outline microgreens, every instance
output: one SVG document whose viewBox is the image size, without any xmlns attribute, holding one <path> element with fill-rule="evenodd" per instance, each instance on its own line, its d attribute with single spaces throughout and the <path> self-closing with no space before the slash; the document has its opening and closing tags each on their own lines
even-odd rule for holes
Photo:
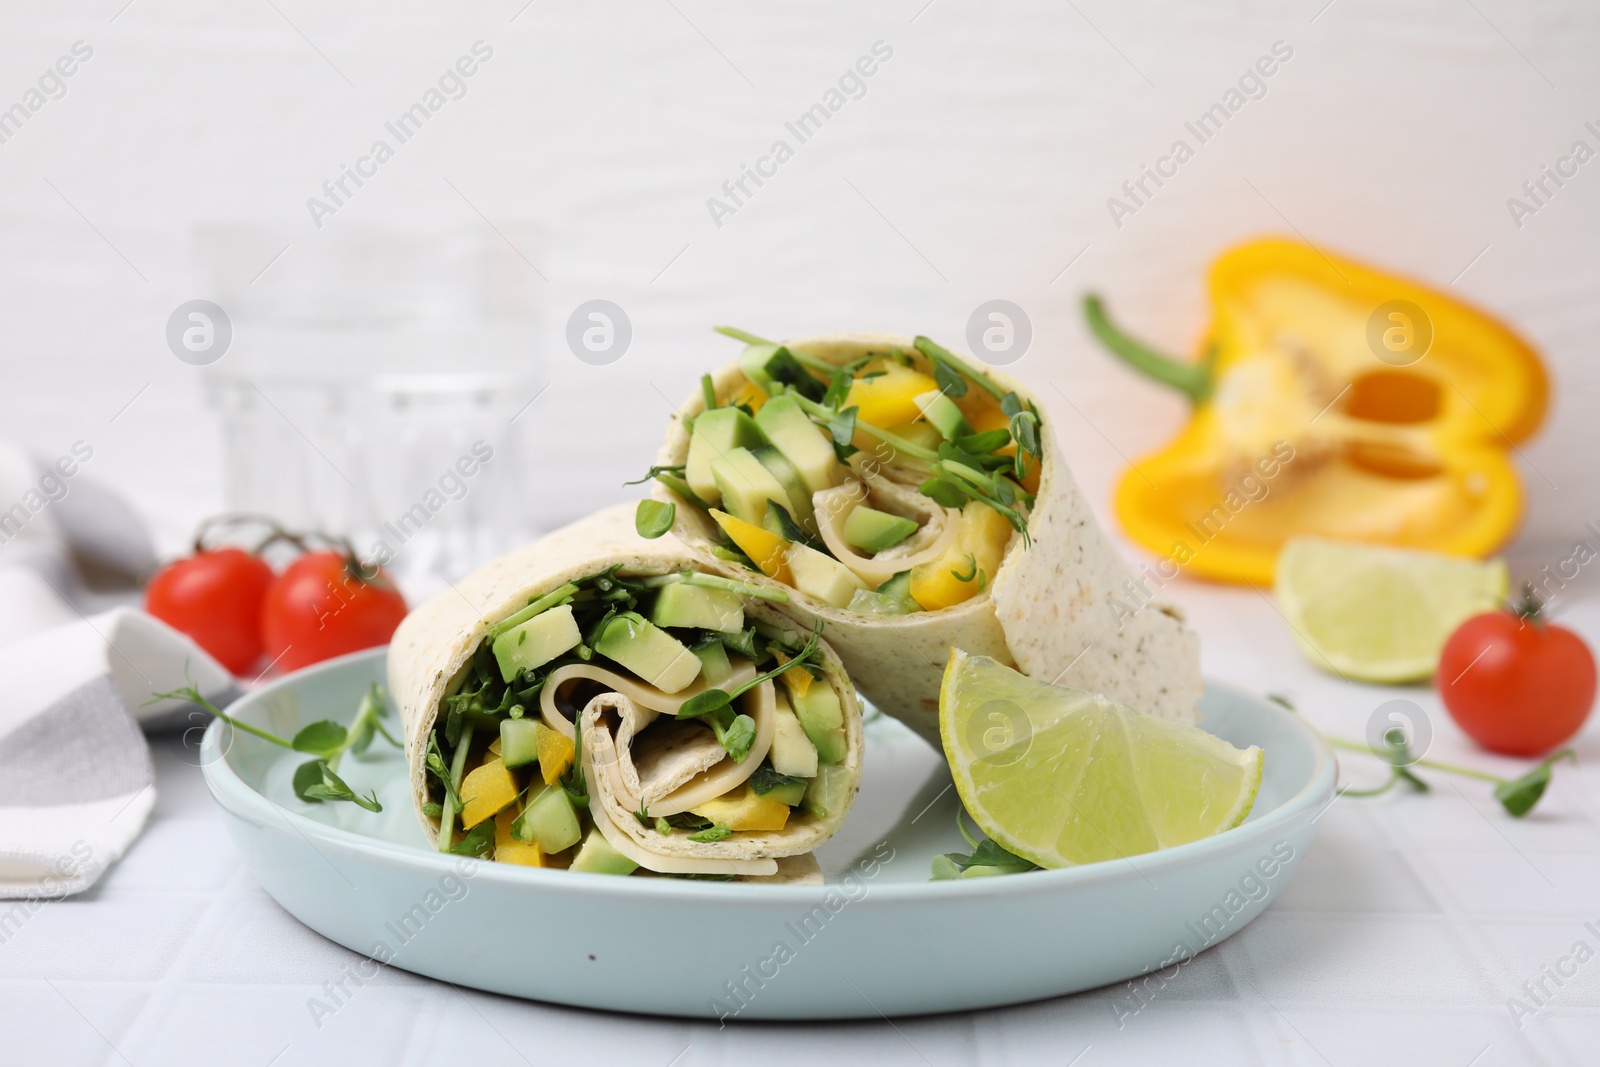
<svg viewBox="0 0 1600 1067">
<path fill-rule="evenodd" d="M 647 539 L 656 539 L 667 533 L 673 526 L 676 516 L 676 508 L 673 504 L 651 499 L 640 500 L 636 511 L 635 524 L 638 535 Z"/>
<path fill-rule="evenodd" d="M 685 466 L 681 465 L 659 465 L 650 467 L 645 476 L 639 479 L 623 483 L 626 485 L 635 485 L 654 480 L 663 485 L 686 503 L 704 510 L 708 507 L 697 495 L 683 478 Z"/>
<path fill-rule="evenodd" d="M 374 792 L 362 796 L 350 788 L 336 773 L 340 760 L 347 751 L 364 752 L 378 732 L 397 747 L 403 747 L 378 721 L 388 713 L 382 687 L 374 683 L 365 693 L 349 728 L 329 720 L 316 721 L 302 728 L 288 740 L 229 716 L 203 695 L 192 682 L 187 686 L 167 692 L 153 694 L 151 702 L 168 699 L 184 700 L 197 705 L 218 719 L 239 730 L 281 747 L 317 757 L 298 766 L 291 782 L 296 796 L 305 802 L 350 801 L 371 812 L 383 810 Z"/>
<path fill-rule="evenodd" d="M 949 853 L 936 856 L 932 862 L 931 881 L 1022 873 L 1038 869 L 1037 865 L 1008 851 L 991 839 L 977 840 L 964 824 L 962 809 L 957 808 L 956 826 L 972 850 L 971 854 Z"/>
<path fill-rule="evenodd" d="M 1410 769 L 1421 768 L 1472 778 L 1494 784 L 1492 795 L 1513 818 L 1522 818 L 1535 807 L 1546 791 L 1557 763 L 1565 759 L 1577 767 L 1577 756 L 1570 748 L 1563 748 L 1536 764 L 1521 776 L 1509 779 L 1476 769 L 1441 761 L 1412 757 L 1403 729 L 1394 726 L 1383 734 L 1384 752 L 1376 752 L 1368 744 L 1323 734 L 1331 747 L 1347 751 L 1369 753 L 1385 761 L 1390 767 L 1389 777 L 1381 785 L 1366 789 L 1344 788 L 1339 796 L 1372 797 L 1385 794 L 1404 781 L 1415 792 L 1430 792 L 1430 786 Z M 1270 693 L 1268 698 L 1292 712 L 1296 710 L 1287 697 Z"/>
<path fill-rule="evenodd" d="M 735 699 L 764 682 L 772 680 L 815 654 L 820 648 L 823 623 L 818 619 L 808 640 L 795 657 L 762 674 L 730 690 L 715 688 L 708 689 L 686 700 L 676 714 L 679 719 L 700 719 L 712 728 L 719 742 L 736 762 L 742 762 L 747 756 L 756 736 L 755 722 L 749 715 L 733 712 L 732 704 Z"/>
</svg>

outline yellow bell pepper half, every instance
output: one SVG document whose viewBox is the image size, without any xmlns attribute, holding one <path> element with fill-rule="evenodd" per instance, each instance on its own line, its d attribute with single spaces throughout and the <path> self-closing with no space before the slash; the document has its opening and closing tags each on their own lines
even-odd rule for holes
<svg viewBox="0 0 1600 1067">
<path fill-rule="evenodd" d="M 1209 278 L 1214 317 L 1197 363 L 1178 362 L 1152 350 L 1112 326 L 1096 296 L 1084 300 L 1089 327 L 1112 352 L 1143 373 L 1185 393 L 1195 405 L 1190 423 L 1166 448 L 1136 461 L 1119 482 L 1114 507 L 1134 541 L 1190 574 L 1228 581 L 1271 584 L 1278 550 L 1288 538 L 1306 535 L 1418 548 L 1474 557 L 1490 555 L 1514 532 L 1522 511 L 1522 486 L 1508 453 L 1537 430 L 1545 414 L 1549 383 L 1537 353 L 1505 325 L 1443 293 L 1286 239 L 1265 239 L 1235 247 L 1215 261 Z"/>
</svg>

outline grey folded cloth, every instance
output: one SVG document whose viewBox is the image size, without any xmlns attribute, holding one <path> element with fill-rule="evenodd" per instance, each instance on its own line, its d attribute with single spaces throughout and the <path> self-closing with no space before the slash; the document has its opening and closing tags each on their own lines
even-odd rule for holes
<svg viewBox="0 0 1600 1067">
<path fill-rule="evenodd" d="M 123 854 L 141 830 L 156 798 L 150 756 L 139 726 L 179 716 L 192 706 L 175 700 L 149 704 L 152 695 L 194 683 L 208 698 L 225 703 L 237 690 L 229 673 L 184 635 L 130 606 L 106 606 L 137 601 L 139 581 L 154 568 L 155 557 L 142 523 L 121 499 L 82 477 L 81 468 L 94 454 L 84 442 L 76 442 L 71 453 L 48 463 L 0 441 L 0 898 L 59 897 L 87 889 Z"/>
</svg>

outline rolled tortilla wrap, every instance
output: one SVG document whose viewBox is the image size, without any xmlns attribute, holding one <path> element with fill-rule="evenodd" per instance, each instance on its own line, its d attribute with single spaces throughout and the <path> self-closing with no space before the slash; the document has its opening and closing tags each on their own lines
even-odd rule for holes
<svg viewBox="0 0 1600 1067">
<path fill-rule="evenodd" d="M 522 702 L 520 716 L 573 742 L 590 802 L 580 811 L 586 837 L 592 827 L 614 851 L 645 870 L 665 874 L 720 875 L 780 881 L 817 880 L 817 868 L 808 854 L 839 829 L 858 787 L 862 760 L 861 705 L 838 657 L 823 643 L 808 660 L 815 672 L 798 663 L 775 680 L 762 681 L 734 700 L 732 708 L 752 720 L 748 753 L 736 761 L 704 720 L 676 718 L 684 703 L 710 688 L 702 672 L 688 683 L 648 680 L 596 651 L 585 661 L 574 650 L 508 682 L 507 691 L 534 678 L 543 683 Z M 568 586 L 611 571 L 618 578 L 647 580 L 705 569 L 675 537 L 644 541 L 633 531 L 633 507 L 624 504 L 598 513 L 494 561 L 410 614 L 395 634 L 389 654 L 389 687 L 401 713 L 416 809 L 430 841 L 438 843 L 442 815 L 427 814 L 437 804 L 454 814 L 442 784 L 428 769 L 429 749 L 444 706 L 477 676 L 483 644 L 512 615 L 525 614 Z M 794 689 L 819 688 L 808 706 L 828 706 L 827 693 L 835 698 L 842 722 L 836 762 L 819 761 L 809 785 L 826 778 L 827 789 L 790 810 L 780 830 L 736 830 L 719 839 L 691 840 L 691 831 L 672 827 L 661 833 L 656 822 L 754 791 L 751 779 L 760 769 L 770 773 Z M 810 635 L 778 602 L 744 596 L 740 600 L 744 628 L 738 641 L 781 640 L 794 653 Z M 493 760 L 480 730 L 463 760 L 458 790 L 468 807 L 467 769 Z M 717 686 L 727 691 L 757 678 L 753 661 L 729 652 L 729 673 Z M 511 771 L 527 795 L 542 788 L 540 764 Z M 697 631 L 664 626 L 659 631 L 688 639 Z M 500 812 L 515 812 L 524 801 L 520 797 Z M 786 753 L 796 746 L 791 726 Z"/>
<path fill-rule="evenodd" d="M 827 602 L 712 551 L 728 541 L 712 514 L 658 480 L 653 495 L 677 505 L 674 533 L 693 549 L 706 566 L 744 581 L 787 589 L 793 598 L 790 611 L 804 621 L 820 619 L 862 694 L 937 747 L 940 678 L 952 647 L 1015 665 L 1029 675 L 1099 693 L 1149 713 L 1186 722 L 1198 722 L 1197 704 L 1202 688 L 1197 639 L 1176 610 L 1130 568 L 1097 522 L 1059 453 L 1052 424 L 1027 389 L 998 371 L 982 371 L 1001 391 L 1012 391 L 1041 411 L 1041 455 L 1035 499 L 1026 516 L 1027 538 L 1013 533 L 985 589 L 952 606 L 903 614 L 875 614 Z M 850 458 L 844 485 L 812 494 L 820 536 L 835 557 L 846 563 L 837 541 L 839 523 L 829 518 L 865 485 L 875 509 L 918 519 L 918 510 L 935 513 L 908 542 L 871 557 L 875 568 L 857 575 L 864 587 L 905 563 L 934 557 L 960 513 L 941 507 L 917 491 L 928 465 L 874 445 L 858 432 L 854 442 L 865 450 Z M 922 373 L 932 376 L 934 368 L 908 337 L 853 333 L 784 343 L 789 350 L 837 367 L 899 348 Z M 657 461 L 662 468 L 675 468 L 688 462 L 691 436 L 686 424 L 706 410 L 703 390 L 685 402 L 674 416 Z M 711 374 L 712 388 L 720 404 L 763 395 L 734 361 Z"/>
</svg>

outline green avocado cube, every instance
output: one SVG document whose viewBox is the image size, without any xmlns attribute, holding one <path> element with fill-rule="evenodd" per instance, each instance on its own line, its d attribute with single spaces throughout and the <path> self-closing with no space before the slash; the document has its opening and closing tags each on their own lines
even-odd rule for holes
<svg viewBox="0 0 1600 1067">
<path fill-rule="evenodd" d="M 567 604 L 547 610 L 496 637 L 491 647 L 504 681 L 510 682 L 520 673 L 540 667 L 579 645 L 582 640 L 571 605 Z"/>
</svg>

